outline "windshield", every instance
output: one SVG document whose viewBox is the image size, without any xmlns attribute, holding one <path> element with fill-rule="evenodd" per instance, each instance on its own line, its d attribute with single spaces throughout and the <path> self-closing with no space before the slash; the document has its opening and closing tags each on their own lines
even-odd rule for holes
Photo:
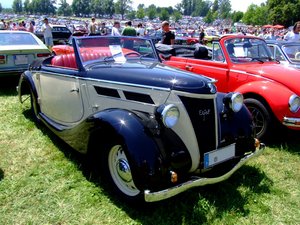
<svg viewBox="0 0 300 225">
<path fill-rule="evenodd" d="M 77 44 L 81 58 L 82 62 L 85 64 L 96 61 L 111 62 L 124 63 L 129 60 L 152 60 L 158 61 L 158 57 L 154 47 L 151 41 L 147 39 L 135 37 L 129 37 L 101 36 L 93 37 L 88 37 L 80 38 L 76 39 Z"/>
<path fill-rule="evenodd" d="M 38 43 L 30 33 L 24 33 L 12 32 L 10 33 L 0 33 L 0 45 L 4 46 L 5 45 L 39 45 Z"/>
<path fill-rule="evenodd" d="M 283 46 L 282 48 L 283 50 L 290 60 L 291 61 L 295 63 L 300 63 L 300 44 L 298 45 L 294 44 L 296 45 L 291 45 Z"/>
<path fill-rule="evenodd" d="M 268 61 L 272 61 L 271 54 L 271 53 L 265 42 L 262 40 L 254 38 L 231 38 L 233 39 L 226 40 L 225 43 L 226 48 L 227 52 L 230 57 L 231 61 L 235 63 L 244 63 L 256 61 L 263 62 Z"/>
</svg>

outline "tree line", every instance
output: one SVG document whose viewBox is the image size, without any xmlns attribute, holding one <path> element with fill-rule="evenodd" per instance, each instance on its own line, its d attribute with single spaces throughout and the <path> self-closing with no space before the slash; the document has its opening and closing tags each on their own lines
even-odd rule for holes
<svg viewBox="0 0 300 225">
<path fill-rule="evenodd" d="M 158 7 L 152 4 L 147 7 L 143 4 L 138 5 L 136 11 L 132 6 L 132 0 L 73 0 L 71 5 L 65 0 L 13 0 L 12 9 L 5 9 L 0 5 L 0 11 L 29 14 L 38 14 L 70 16 L 74 15 L 78 17 L 87 17 L 91 16 L 100 17 L 107 16 L 111 17 L 115 14 L 120 14 L 122 19 L 127 18 L 131 19 L 136 18 L 142 19 L 146 16 L 150 19 L 160 18 L 162 20 L 168 20 L 172 17 L 176 22 L 184 16 L 203 17 L 203 21 L 209 24 L 217 20 L 228 20 L 233 23 L 236 22 L 242 22 L 249 25 L 280 24 L 288 26 L 300 20 L 300 0 L 270 0 L 260 5 L 251 4 L 245 13 L 238 11 L 232 11 L 232 6 L 230 0 L 183 0 L 174 7 Z"/>
</svg>

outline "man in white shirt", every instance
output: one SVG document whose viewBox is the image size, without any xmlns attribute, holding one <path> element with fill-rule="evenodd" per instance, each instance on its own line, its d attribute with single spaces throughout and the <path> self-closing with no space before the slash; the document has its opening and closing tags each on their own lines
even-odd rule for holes
<svg viewBox="0 0 300 225">
<path fill-rule="evenodd" d="M 53 40 L 52 29 L 47 18 L 44 19 L 44 24 L 42 25 L 41 30 L 43 32 L 45 45 L 49 48 L 50 51 L 52 51 L 53 44 Z"/>
<path fill-rule="evenodd" d="M 300 34 L 299 36 L 300 28 L 300 21 L 299 21 L 297 22 L 296 22 L 293 28 L 293 30 L 289 32 L 284 36 L 284 40 L 289 41 L 300 41 Z"/>
<path fill-rule="evenodd" d="M 119 21 L 115 21 L 111 32 L 111 36 L 121 36 L 119 29 L 120 29 L 120 22 Z"/>
</svg>

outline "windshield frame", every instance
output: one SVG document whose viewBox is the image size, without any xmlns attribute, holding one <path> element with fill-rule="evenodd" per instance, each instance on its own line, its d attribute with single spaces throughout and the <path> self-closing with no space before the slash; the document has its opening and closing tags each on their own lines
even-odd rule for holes
<svg viewBox="0 0 300 225">
<path fill-rule="evenodd" d="M 114 36 L 90 36 L 88 37 L 72 37 L 72 43 L 77 63 L 79 70 L 84 71 L 89 64 L 97 62 L 106 64 L 131 62 L 132 61 L 142 61 L 144 60 L 156 62 L 162 62 L 155 47 L 151 39 L 148 38 L 123 36 L 118 37 Z M 91 54 L 100 54 L 99 58 L 95 58 L 87 60 L 81 55 L 86 53 Z M 125 41 L 129 41 L 133 42 L 133 49 L 125 48 L 124 45 Z M 127 57 L 126 54 L 130 54 L 131 52 L 131 57 Z M 106 60 L 111 57 L 114 60 Z M 144 50 L 150 52 L 141 52 Z M 151 57 L 147 54 L 151 53 Z M 147 46 L 142 46 L 143 43 Z M 137 55 L 132 53 L 137 52 Z M 121 50 L 123 52 L 117 52 Z M 138 47 L 138 51 L 136 51 Z M 148 57 L 145 56 L 148 55 Z"/>
<path fill-rule="evenodd" d="M 248 37 L 246 36 L 244 37 L 233 37 L 225 40 L 223 44 L 224 44 L 224 48 L 228 57 L 230 60 L 230 62 L 236 64 L 255 63 L 260 62 L 258 63 L 263 63 L 267 61 L 273 61 L 272 54 L 270 50 L 265 41 L 259 38 Z"/>
</svg>

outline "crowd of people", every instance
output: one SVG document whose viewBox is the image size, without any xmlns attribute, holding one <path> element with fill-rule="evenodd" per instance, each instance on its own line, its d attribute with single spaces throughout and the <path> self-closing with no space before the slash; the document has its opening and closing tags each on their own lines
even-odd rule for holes
<svg viewBox="0 0 300 225">
<path fill-rule="evenodd" d="M 269 28 L 248 26 L 241 27 L 229 26 L 226 27 L 218 26 L 213 27 L 216 36 L 221 36 L 226 34 L 235 33 L 254 35 L 269 40 L 277 40 L 300 41 L 300 20 L 294 24 L 294 25 L 292 30 L 282 28 L 268 27 Z M 134 26 L 132 21 L 128 21 L 123 24 L 119 21 L 107 21 L 97 22 L 93 16 L 90 21 L 85 21 L 84 26 L 87 31 L 86 35 L 92 36 L 92 35 L 133 36 L 144 36 L 148 34 L 148 28 L 144 22 L 144 24 L 140 22 Z M 161 30 L 161 44 L 173 45 L 175 41 L 175 37 L 178 33 L 189 29 L 188 25 L 184 25 L 179 23 L 164 21 L 152 27 Z M 32 32 L 34 33 L 36 25 L 34 20 L 30 20 L 26 22 L 23 21 L 19 22 L 6 22 L 3 18 L 0 22 L 0 30 L 20 30 Z M 53 39 L 51 31 L 51 26 L 47 18 L 45 18 L 41 21 L 39 21 L 39 25 L 44 35 L 45 44 L 51 49 L 53 45 Z M 207 27 L 200 25 L 196 30 L 194 25 L 193 30 L 189 35 L 197 35 L 200 44 L 205 44 L 205 40 Z M 71 29 L 70 21 L 65 25 Z"/>
</svg>

